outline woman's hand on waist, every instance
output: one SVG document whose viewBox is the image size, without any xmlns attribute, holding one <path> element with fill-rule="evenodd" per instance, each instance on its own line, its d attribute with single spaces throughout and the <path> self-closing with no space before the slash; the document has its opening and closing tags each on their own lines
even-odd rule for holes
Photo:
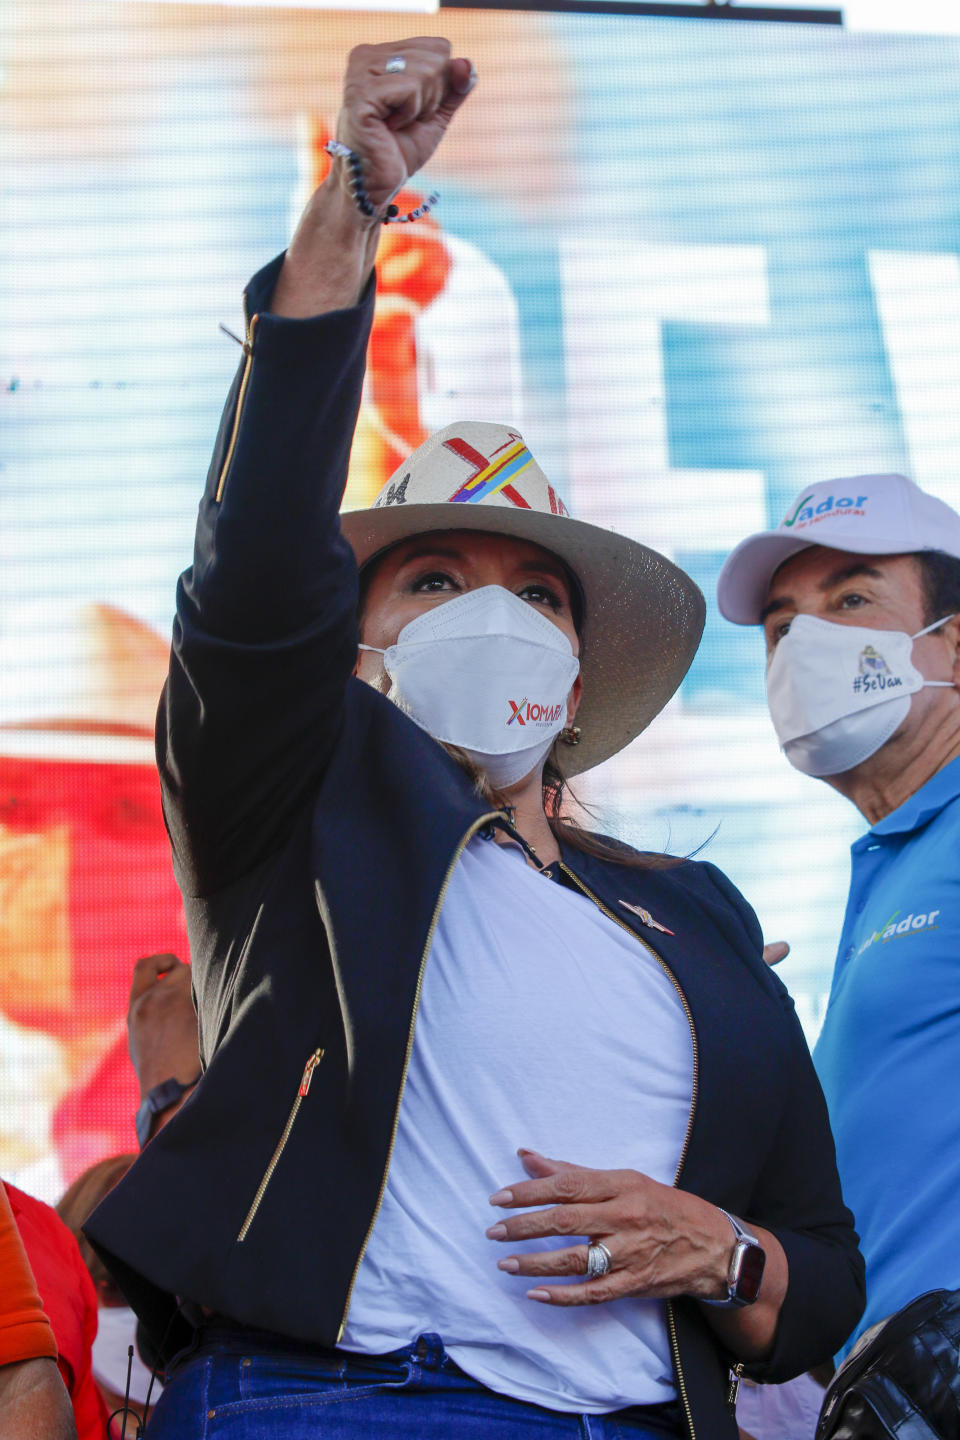
<svg viewBox="0 0 960 1440">
<path fill-rule="evenodd" d="M 515 1242 L 570 1236 L 570 1246 L 506 1255 L 498 1263 L 500 1270 L 539 1282 L 526 1293 L 533 1301 L 560 1306 L 596 1304 L 627 1297 L 665 1299 L 686 1296 L 700 1300 L 725 1300 L 735 1236 L 725 1213 L 706 1200 L 657 1181 L 637 1171 L 592 1169 L 549 1159 L 529 1150 L 518 1152 L 531 1179 L 515 1183 L 491 1196 L 491 1204 L 505 1210 L 525 1212 L 506 1215 L 487 1230 L 488 1237 L 507 1246 Z M 752 1227 L 768 1258 L 760 1295 L 753 1305 L 730 1311 L 704 1306 L 705 1318 L 739 1359 L 757 1359 L 771 1346 L 786 1286 L 786 1257 L 777 1239 L 767 1231 Z M 594 1279 L 586 1279 L 588 1243 L 601 1242 L 610 1256 L 610 1270 Z"/>
</svg>

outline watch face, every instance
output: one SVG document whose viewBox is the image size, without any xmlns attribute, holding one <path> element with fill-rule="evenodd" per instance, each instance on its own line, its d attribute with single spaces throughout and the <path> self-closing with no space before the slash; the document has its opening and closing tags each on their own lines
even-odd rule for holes
<svg viewBox="0 0 960 1440">
<path fill-rule="evenodd" d="M 765 1252 L 760 1246 L 747 1244 L 743 1248 L 735 1286 L 736 1297 L 743 1304 L 753 1303 L 758 1297 L 765 1265 Z"/>
</svg>

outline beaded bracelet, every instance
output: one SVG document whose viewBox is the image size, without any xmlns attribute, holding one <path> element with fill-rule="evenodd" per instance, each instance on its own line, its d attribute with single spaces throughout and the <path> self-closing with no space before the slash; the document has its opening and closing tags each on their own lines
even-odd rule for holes
<svg viewBox="0 0 960 1440">
<path fill-rule="evenodd" d="M 325 144 L 324 149 L 332 158 L 346 160 L 350 170 L 349 189 L 361 213 L 371 218 L 377 214 L 367 194 L 362 178 L 363 158 L 340 141 L 332 140 Z M 396 204 L 389 204 L 381 218 L 382 224 L 413 222 L 428 214 L 440 198 L 434 191 L 422 204 L 406 214 L 401 215 Z"/>
</svg>

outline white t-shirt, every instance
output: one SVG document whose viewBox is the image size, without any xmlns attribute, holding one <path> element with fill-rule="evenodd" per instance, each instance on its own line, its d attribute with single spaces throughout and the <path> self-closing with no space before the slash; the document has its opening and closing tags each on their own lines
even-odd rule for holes
<svg viewBox="0 0 960 1440">
<path fill-rule="evenodd" d="M 745 1379 L 740 1384 L 736 1407 L 737 1423 L 755 1440 L 814 1440 L 820 1413 L 825 1396 L 825 1389 L 810 1374 L 802 1374 L 791 1381 L 780 1384 L 756 1384 Z"/>
<path fill-rule="evenodd" d="M 673 983 L 646 949 L 586 897 L 539 874 L 518 848 L 478 837 L 468 845 L 451 878 L 425 971 L 412 1053 L 383 1203 L 359 1269 L 341 1349 L 381 1354 L 408 1344 L 422 1333 L 438 1333 L 451 1357 L 466 1373 L 498 1392 L 555 1410 L 594 1413 L 669 1400 L 676 1395 L 663 1303 L 629 1298 L 600 1305 L 557 1308 L 525 1298 L 537 1281 L 499 1271 L 496 1260 L 509 1254 L 579 1243 L 568 1237 L 515 1243 L 490 1241 L 484 1231 L 507 1214 L 488 1204 L 490 1194 L 526 1177 L 515 1151 L 524 1146 L 556 1159 L 595 1168 L 632 1168 L 670 1185 L 678 1165 L 691 1107 L 693 1062 L 690 1028 Z"/>
</svg>

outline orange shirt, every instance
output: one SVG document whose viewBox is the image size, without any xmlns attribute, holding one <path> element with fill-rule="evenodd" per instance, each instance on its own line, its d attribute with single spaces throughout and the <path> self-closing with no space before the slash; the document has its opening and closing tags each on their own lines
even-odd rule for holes
<svg viewBox="0 0 960 1440">
<path fill-rule="evenodd" d="M 57 1345 L 49 1320 L 43 1311 L 36 1285 L 4 1187 L 0 1185 L 0 1302 L 0 1366 L 33 1358 L 57 1358 Z"/>
<path fill-rule="evenodd" d="M 55 1354 L 73 1407 L 78 1440 L 102 1440 L 106 1432 L 107 1410 L 91 1372 L 91 1346 L 97 1331 L 97 1294 L 74 1237 L 51 1207 L 6 1184 L 6 1194 L 56 1340 Z"/>
</svg>

